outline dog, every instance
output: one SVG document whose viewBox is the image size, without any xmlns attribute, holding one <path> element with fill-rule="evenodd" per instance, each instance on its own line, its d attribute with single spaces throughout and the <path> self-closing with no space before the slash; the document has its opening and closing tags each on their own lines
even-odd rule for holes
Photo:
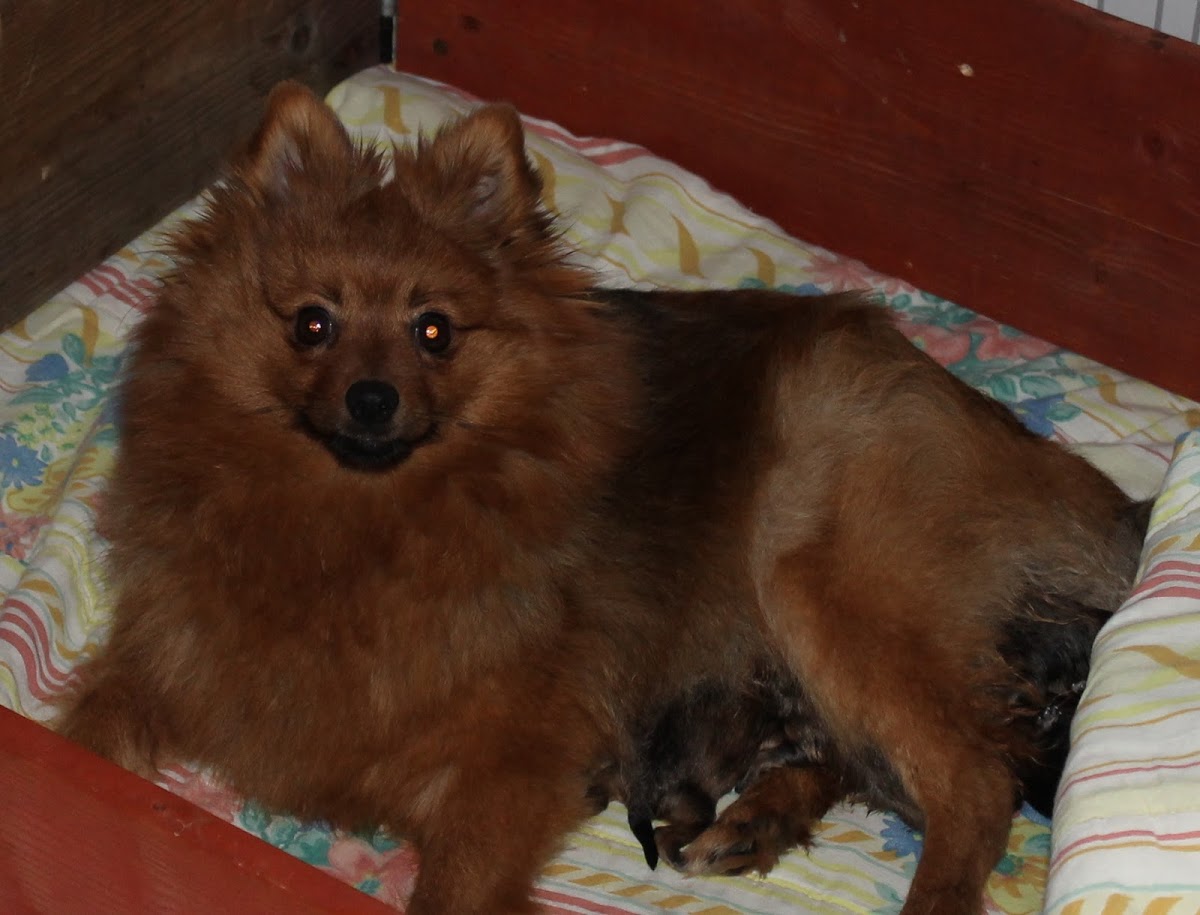
<svg viewBox="0 0 1200 915">
<path fill-rule="evenodd" d="M 800 764 L 755 766 L 763 736 L 750 727 L 722 779 L 746 780 L 738 799 L 671 856 L 691 874 L 768 868 L 839 799 L 864 796 L 924 830 L 924 849 L 903 910 L 906 915 L 978 912 L 986 877 L 1004 850 L 1014 806 L 1037 778 L 1046 783 L 1096 627 L 1127 596 L 1137 565 L 1146 511 L 1083 459 L 1026 431 L 1007 410 L 955 379 L 897 333 L 885 311 L 857 293 L 805 298 L 764 290 L 646 291 L 600 289 L 569 254 L 542 202 L 517 115 L 508 106 L 483 106 L 418 145 L 386 156 L 357 146 L 317 97 L 290 82 L 273 90 L 259 131 L 172 244 L 177 266 L 135 334 L 122 389 L 121 445 L 102 515 L 116 610 L 107 643 L 82 669 L 57 725 L 62 733 L 131 770 L 149 774 L 169 759 L 194 760 L 270 808 L 346 826 L 382 826 L 415 842 L 422 860 L 410 913 L 533 913 L 532 882 L 565 835 L 596 808 L 598 771 L 661 791 L 644 738 L 711 682 L 735 696 L 754 695 L 756 671 L 781 671 L 781 696 L 796 688 L 819 753 Z"/>
</svg>

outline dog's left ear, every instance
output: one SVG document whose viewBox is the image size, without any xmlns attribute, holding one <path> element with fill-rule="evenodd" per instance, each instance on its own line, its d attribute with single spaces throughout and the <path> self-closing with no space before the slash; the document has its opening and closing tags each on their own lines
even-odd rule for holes
<svg viewBox="0 0 1200 915">
<path fill-rule="evenodd" d="M 462 226 L 475 232 L 485 232 L 494 242 L 506 242 L 523 229 L 542 225 L 540 204 L 541 181 L 526 157 L 524 136 L 519 116 L 510 105 L 494 104 L 484 106 L 440 131 L 426 150 L 438 174 L 441 204 L 454 213 Z"/>
<path fill-rule="evenodd" d="M 334 114 L 309 88 L 295 81 L 286 81 L 275 86 L 269 95 L 262 124 L 250 142 L 239 164 L 239 172 L 247 183 L 270 200 L 284 200 L 294 195 L 298 184 L 308 181 L 320 181 L 324 176 L 346 174 L 353 157 L 353 145 L 346 131 Z"/>
</svg>

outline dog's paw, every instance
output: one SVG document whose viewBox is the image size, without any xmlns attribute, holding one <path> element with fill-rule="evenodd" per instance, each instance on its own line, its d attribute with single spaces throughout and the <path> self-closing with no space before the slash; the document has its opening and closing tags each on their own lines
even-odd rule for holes
<svg viewBox="0 0 1200 915">
<path fill-rule="evenodd" d="M 678 869 L 690 875 L 733 875 L 755 872 L 764 876 L 774 868 L 783 854 L 798 845 L 807 845 L 812 837 L 807 827 L 794 823 L 786 813 L 762 812 L 747 807 L 739 810 L 736 801 L 716 822 L 683 848 L 678 855 Z"/>
<path fill-rule="evenodd" d="M 764 875 L 774 868 L 783 854 L 798 846 L 808 846 L 812 839 L 812 829 L 843 791 L 836 776 L 819 767 L 805 768 L 777 768 L 761 774 L 717 819 L 681 851 L 681 870 L 689 874 L 737 874 L 754 871 Z"/>
<path fill-rule="evenodd" d="M 751 824 L 717 823 L 683 849 L 679 856 L 679 869 L 689 875 L 738 875 L 754 871 L 764 876 L 776 865 L 782 852 L 786 850 L 767 833 L 760 832 Z"/>
<path fill-rule="evenodd" d="M 64 699 L 64 708 L 52 726 L 60 735 L 147 779 L 156 778 L 159 740 L 149 714 L 138 715 L 138 703 L 119 690 L 93 686 L 82 688 Z"/>
</svg>

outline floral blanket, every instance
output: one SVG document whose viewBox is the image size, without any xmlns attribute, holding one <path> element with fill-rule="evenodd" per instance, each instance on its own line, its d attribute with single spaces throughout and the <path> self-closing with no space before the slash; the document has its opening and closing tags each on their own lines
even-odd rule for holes
<svg viewBox="0 0 1200 915">
<path fill-rule="evenodd" d="M 1031 429 L 1075 445 L 1137 495 L 1157 493 L 1170 467 L 1164 501 L 1160 501 L 1142 583 L 1131 607 L 1101 639 L 1096 675 L 1078 722 L 1080 737 L 1056 833 L 1049 905 L 1075 915 L 1093 911 L 1183 911 L 1166 906 L 1138 908 L 1170 883 L 1193 912 L 1200 877 L 1180 880 L 1171 853 L 1200 847 L 1200 701 L 1195 699 L 1200 640 L 1200 444 L 1184 434 L 1200 425 L 1200 407 L 996 323 L 847 259 L 797 241 L 690 174 L 638 147 L 610 139 L 572 137 L 554 125 L 529 119 L 530 149 L 570 241 L 605 283 L 682 286 L 769 286 L 809 292 L 871 287 L 894 309 L 903 332 L 960 376 L 1010 405 Z M 66 685 L 73 666 L 104 639 L 111 606 L 102 575 L 103 542 L 93 526 L 115 450 L 114 391 L 129 330 L 152 304 L 159 276 L 169 265 L 157 247 L 163 229 L 195 209 L 192 204 L 142 236 L 0 337 L 0 702 L 33 719 L 48 719 L 50 699 Z M 538 892 L 548 912 L 645 913 L 893 912 L 899 908 L 922 843 L 893 816 L 840 807 L 823 823 L 811 853 L 792 853 L 769 878 L 685 879 L 665 869 L 649 872 L 616 804 L 582 828 L 545 872 Z M 272 815 L 197 772 L 182 767 L 161 774 L 166 788 L 377 897 L 402 906 L 416 871 L 415 854 L 395 837 L 336 833 L 321 825 Z M 408 143 L 472 102 L 451 88 L 375 67 L 333 90 L 329 101 L 350 128 L 371 143 Z M 987 910 L 1015 915 L 1043 909 L 1052 841 L 1049 825 L 1027 812 L 1015 819 L 1008 852 L 989 882 Z M 1176 776 L 1191 780 L 1187 802 L 1164 800 L 1162 784 Z M 1154 815 L 1147 818 L 1140 787 L 1158 788 Z M 1133 908 L 1104 909 L 1114 892 L 1136 902 Z M 1141 855 L 1130 868 L 1113 868 L 1127 850 Z M 1191 610 L 1161 609 L 1187 592 Z"/>
</svg>

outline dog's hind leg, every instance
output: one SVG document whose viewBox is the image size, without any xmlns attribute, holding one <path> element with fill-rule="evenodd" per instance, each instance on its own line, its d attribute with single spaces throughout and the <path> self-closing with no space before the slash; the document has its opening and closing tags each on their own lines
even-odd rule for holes
<svg viewBox="0 0 1200 915">
<path fill-rule="evenodd" d="M 855 576 L 838 576 L 836 562 L 827 551 L 809 555 L 802 551 L 779 558 L 761 592 L 765 614 L 782 650 L 831 735 L 855 793 L 874 805 L 896 810 L 924 831 L 924 847 L 902 915 L 964 915 L 979 912 L 986 878 L 1005 850 L 1017 793 L 1016 779 L 1007 760 L 1001 712 L 988 707 L 987 629 L 948 599 L 927 591 L 919 601 L 897 576 L 873 581 L 859 569 Z"/>
<path fill-rule="evenodd" d="M 988 876 L 1004 852 L 1011 827 L 1014 789 L 1012 776 L 1003 762 L 963 747 L 943 747 L 933 754 L 925 746 L 915 767 L 900 763 L 901 776 L 924 818 L 924 847 L 901 915 L 974 915 L 981 910 L 983 893 Z M 904 759 L 916 745 L 893 747 L 892 757 Z"/>
</svg>

